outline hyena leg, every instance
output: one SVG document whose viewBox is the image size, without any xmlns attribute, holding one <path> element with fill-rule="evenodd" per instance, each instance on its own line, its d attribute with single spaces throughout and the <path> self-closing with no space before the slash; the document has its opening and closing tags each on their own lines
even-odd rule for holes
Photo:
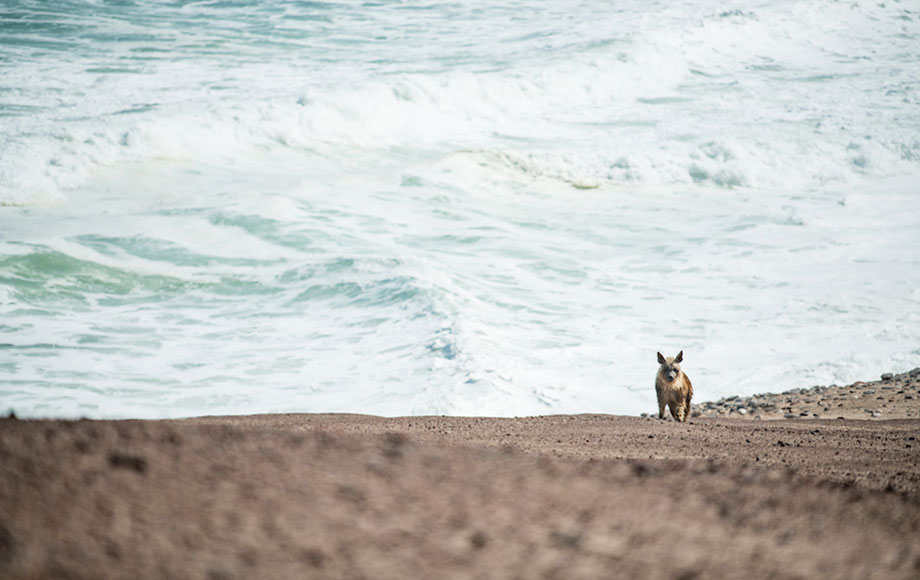
<svg viewBox="0 0 920 580">
<path fill-rule="evenodd" d="M 668 404 L 671 414 L 675 421 L 681 421 L 681 406 L 677 402 L 672 400 Z"/>
<path fill-rule="evenodd" d="M 677 410 L 674 418 L 678 421 L 683 422 L 687 419 L 687 408 L 684 402 L 682 402 L 677 405 Z"/>
<path fill-rule="evenodd" d="M 662 395 L 660 391 L 656 393 L 657 395 L 659 407 L 659 419 L 665 419 L 665 410 L 667 402 Z"/>
</svg>

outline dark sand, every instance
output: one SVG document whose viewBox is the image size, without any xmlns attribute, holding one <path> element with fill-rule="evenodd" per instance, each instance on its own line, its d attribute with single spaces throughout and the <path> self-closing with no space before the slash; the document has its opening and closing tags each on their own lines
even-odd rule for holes
<svg viewBox="0 0 920 580">
<path fill-rule="evenodd" d="M 533 417 L 516 419 L 417 417 L 388 419 L 353 415 L 279 415 L 198 418 L 181 421 L 0 421 L 0 578 L 366 578 L 370 579 L 487 578 L 920 578 L 920 420 L 914 418 L 757 420 L 734 412 L 738 419 L 697 416 L 685 424 L 648 418 L 593 415 Z M 916 399 L 901 399 L 916 417 Z"/>
</svg>

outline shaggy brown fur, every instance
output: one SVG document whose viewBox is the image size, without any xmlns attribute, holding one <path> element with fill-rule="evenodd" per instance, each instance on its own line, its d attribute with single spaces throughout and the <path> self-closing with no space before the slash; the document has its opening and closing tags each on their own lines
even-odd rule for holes
<svg viewBox="0 0 920 580">
<path fill-rule="evenodd" d="M 679 366 L 684 356 L 681 350 L 676 357 L 664 357 L 659 351 L 657 355 L 660 366 L 656 378 L 655 385 L 659 407 L 659 418 L 663 420 L 666 405 L 670 410 L 671 414 L 676 421 L 684 421 L 691 415 L 691 407 L 690 403 L 693 393 L 691 381 Z"/>
</svg>

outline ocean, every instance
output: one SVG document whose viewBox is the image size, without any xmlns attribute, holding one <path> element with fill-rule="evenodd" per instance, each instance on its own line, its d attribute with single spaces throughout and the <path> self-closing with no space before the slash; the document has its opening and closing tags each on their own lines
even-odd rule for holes
<svg viewBox="0 0 920 580">
<path fill-rule="evenodd" d="M 682 353 L 698 400 L 861 380 L 920 366 L 920 11 L 917 2 L 569 0 L 397 0 L 316 2 L 257 0 L 5 0 L 0 8 L 0 412 L 26 417 L 150 418 L 288 412 L 510 416 L 564 413 L 655 413 L 656 353 Z"/>
</svg>

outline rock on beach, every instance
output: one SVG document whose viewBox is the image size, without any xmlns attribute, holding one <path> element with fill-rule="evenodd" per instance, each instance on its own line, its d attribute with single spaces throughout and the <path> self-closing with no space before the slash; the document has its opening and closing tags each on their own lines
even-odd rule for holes
<svg viewBox="0 0 920 580">
<path fill-rule="evenodd" d="M 784 419 L 789 420 L 806 418 L 837 419 L 895 419 L 920 418 L 917 402 L 920 397 L 920 366 L 902 374 L 884 373 L 878 381 L 866 382 L 861 381 L 845 386 L 833 385 L 791 389 L 777 394 L 759 394 L 745 397 L 733 396 L 694 405 L 694 415 L 699 417 L 738 418 L 768 420 Z"/>
</svg>

